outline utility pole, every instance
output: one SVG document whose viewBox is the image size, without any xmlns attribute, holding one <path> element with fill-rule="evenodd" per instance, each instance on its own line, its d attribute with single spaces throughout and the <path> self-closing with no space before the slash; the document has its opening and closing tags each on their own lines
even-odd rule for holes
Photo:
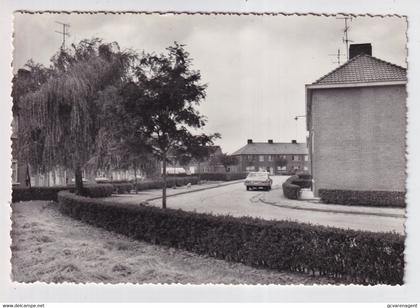
<svg viewBox="0 0 420 308">
<path fill-rule="evenodd" d="M 339 48 L 336 54 L 329 54 L 329 56 L 335 56 L 337 57 L 337 61 L 332 63 L 340 65 L 341 63 L 341 52 Z"/>
<path fill-rule="evenodd" d="M 57 33 L 62 35 L 62 41 L 61 50 L 64 50 L 65 48 L 65 46 L 66 36 L 70 37 L 70 34 L 68 30 L 69 27 L 70 29 L 70 24 L 63 23 L 58 21 L 56 21 L 56 23 L 62 26 L 62 31 L 54 31 Z"/>
<path fill-rule="evenodd" d="M 345 26 L 343 31 L 344 33 L 343 41 L 346 45 L 347 60 L 349 60 L 349 42 L 354 42 L 351 40 L 349 40 L 348 35 L 349 29 L 350 31 L 350 27 L 347 22 L 352 20 L 352 17 L 344 16 L 346 17 L 337 17 L 337 19 L 343 19 L 345 23 Z"/>
</svg>

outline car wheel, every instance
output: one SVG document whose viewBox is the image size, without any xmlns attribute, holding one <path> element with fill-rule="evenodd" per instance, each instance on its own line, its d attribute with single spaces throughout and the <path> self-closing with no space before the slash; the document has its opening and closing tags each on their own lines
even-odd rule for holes
<svg viewBox="0 0 420 308">
<path fill-rule="evenodd" d="M 250 187 L 248 186 L 246 186 L 246 190 L 249 191 L 250 189 Z"/>
</svg>

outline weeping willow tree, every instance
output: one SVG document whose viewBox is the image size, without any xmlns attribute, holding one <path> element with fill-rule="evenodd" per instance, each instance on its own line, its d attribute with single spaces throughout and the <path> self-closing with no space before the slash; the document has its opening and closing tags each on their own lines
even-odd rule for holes
<svg viewBox="0 0 420 308">
<path fill-rule="evenodd" d="M 130 51 L 121 51 L 117 43 L 105 44 L 99 39 L 92 39 L 82 41 L 66 50 L 62 50 L 52 58 L 49 78 L 35 91 L 30 92 L 22 97 L 19 112 L 20 119 L 19 138 L 21 145 L 21 154 L 37 170 L 48 171 L 57 166 L 74 170 L 76 189 L 76 194 L 83 194 L 82 170 L 97 150 L 97 138 L 101 127 L 107 123 L 101 123 L 101 93 L 109 88 L 124 82 L 128 78 L 131 61 L 135 60 L 135 55 Z"/>
</svg>

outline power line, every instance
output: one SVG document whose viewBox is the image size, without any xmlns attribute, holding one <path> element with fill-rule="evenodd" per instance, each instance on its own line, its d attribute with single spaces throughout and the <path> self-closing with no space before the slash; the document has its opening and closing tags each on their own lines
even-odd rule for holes
<svg viewBox="0 0 420 308">
<path fill-rule="evenodd" d="M 61 49 L 64 50 L 65 48 L 66 35 L 68 38 L 70 35 L 68 28 L 70 28 L 70 24 L 63 23 L 58 21 L 56 21 L 56 23 L 62 26 L 62 31 L 54 31 L 57 33 L 62 35 L 62 42 Z"/>
</svg>

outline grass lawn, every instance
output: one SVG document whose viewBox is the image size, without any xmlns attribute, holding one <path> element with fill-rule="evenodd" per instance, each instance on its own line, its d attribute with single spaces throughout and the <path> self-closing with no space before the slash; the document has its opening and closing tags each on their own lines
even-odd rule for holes
<svg viewBox="0 0 420 308">
<path fill-rule="evenodd" d="M 233 263 L 202 256 L 181 250 L 154 245 L 134 240 L 124 236 L 91 226 L 63 215 L 56 208 L 56 204 L 52 202 L 38 201 L 30 201 L 12 204 L 12 280 L 20 282 L 33 282 L 37 281 L 58 283 L 62 282 L 141 283 L 190 283 L 194 284 L 207 283 L 240 284 L 316 284 L 339 283 L 331 278 L 319 277 L 313 277 L 302 274 L 280 272 L 262 269 L 257 269 L 237 263 Z"/>
</svg>

